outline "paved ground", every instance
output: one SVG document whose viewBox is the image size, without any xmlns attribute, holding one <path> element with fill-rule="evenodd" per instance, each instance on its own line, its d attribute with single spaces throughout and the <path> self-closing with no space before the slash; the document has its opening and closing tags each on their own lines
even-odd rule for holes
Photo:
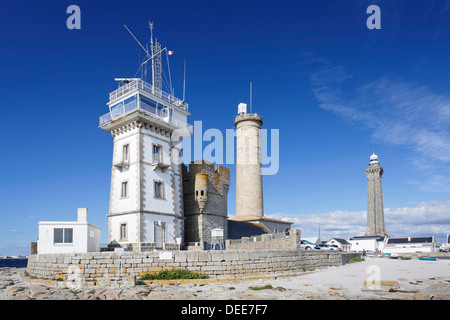
<svg viewBox="0 0 450 320">
<path fill-rule="evenodd" d="M 295 300 L 322 299 L 331 300 L 376 299 L 414 299 L 427 300 L 450 299 L 450 260 L 429 261 L 413 260 L 404 260 L 374 257 L 361 262 L 354 263 L 339 267 L 332 267 L 294 276 L 287 277 L 283 276 L 249 280 L 216 282 L 212 283 L 186 283 L 182 284 L 162 283 L 136 286 L 127 288 L 95 287 L 64 289 L 24 282 L 23 269 L 7 268 L 0 269 L 0 300 L 73 300 L 77 299 L 86 300 L 111 300 L 115 299 L 134 300 L 251 300 Z"/>
</svg>

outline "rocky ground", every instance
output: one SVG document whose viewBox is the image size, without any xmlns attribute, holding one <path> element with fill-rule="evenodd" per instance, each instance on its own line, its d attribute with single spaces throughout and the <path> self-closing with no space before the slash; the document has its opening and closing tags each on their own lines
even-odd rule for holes
<svg viewBox="0 0 450 320">
<path fill-rule="evenodd" d="M 211 283 L 191 283 L 177 284 L 165 282 L 156 284 L 140 285 L 125 288 L 115 287 L 89 287 L 59 288 L 26 282 L 24 274 L 25 269 L 7 268 L 0 268 L 0 300 L 161 300 L 316 300 L 393 299 L 446 300 L 450 299 L 450 260 L 431 261 L 409 260 L 402 261 L 385 258 L 367 258 L 366 261 L 349 264 L 339 267 L 332 267 L 294 276 L 282 276 L 260 279 L 227 281 Z M 375 285 L 368 285 L 363 282 L 375 279 Z"/>
</svg>

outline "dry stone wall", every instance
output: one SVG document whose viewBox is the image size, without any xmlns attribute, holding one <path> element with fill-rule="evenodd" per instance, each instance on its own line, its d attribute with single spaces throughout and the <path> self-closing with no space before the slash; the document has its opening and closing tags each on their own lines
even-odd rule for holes
<svg viewBox="0 0 450 320">
<path fill-rule="evenodd" d="M 269 234 L 264 234 L 260 236 L 250 237 L 244 237 L 240 239 L 234 240 L 229 239 L 225 240 L 226 250 L 276 250 L 283 249 L 300 250 L 300 236 L 301 234 L 299 229 L 290 230 L 289 236 L 286 236 L 282 233 L 275 234 L 273 239 L 271 239 Z"/>
<path fill-rule="evenodd" d="M 278 250 L 227 250 L 223 251 L 173 251 L 171 259 L 160 259 L 159 252 L 110 252 L 63 254 L 29 255 L 27 270 L 29 276 L 41 279 L 60 280 L 95 281 L 99 282 L 132 279 L 148 272 L 155 272 L 166 269 L 187 269 L 203 273 L 213 277 L 237 277 L 246 275 L 265 274 L 285 272 L 299 272 L 309 269 L 332 266 L 339 266 L 346 263 L 350 258 L 360 254 L 344 253 L 332 251 Z"/>
</svg>

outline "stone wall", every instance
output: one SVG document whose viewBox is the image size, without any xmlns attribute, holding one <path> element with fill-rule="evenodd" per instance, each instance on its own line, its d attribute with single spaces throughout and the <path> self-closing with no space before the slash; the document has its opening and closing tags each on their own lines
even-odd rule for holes
<svg viewBox="0 0 450 320">
<path fill-rule="evenodd" d="M 269 234 L 264 234 L 260 236 L 252 237 L 244 237 L 240 239 L 232 240 L 225 240 L 226 250 L 268 250 L 285 249 L 300 250 L 300 236 L 301 234 L 299 229 L 294 229 L 290 231 L 289 236 L 286 236 L 282 233 L 274 234 L 274 239 L 270 238 Z"/>
<path fill-rule="evenodd" d="M 276 250 L 258 250 L 238 251 L 227 250 L 223 251 L 172 251 L 172 258 L 161 260 L 158 252 L 107 252 L 62 254 L 29 255 L 27 270 L 30 277 L 34 277 L 42 279 L 75 281 L 93 281 L 101 283 L 120 280 L 132 279 L 148 272 L 155 272 L 166 269 L 186 269 L 203 273 L 213 277 L 238 277 L 248 275 L 277 273 L 284 272 L 299 272 L 309 269 L 332 266 L 339 266 L 344 264 L 352 257 L 361 255 L 356 253 L 342 253 L 335 251 Z"/>
<path fill-rule="evenodd" d="M 37 242 L 31 242 L 30 245 L 30 254 L 37 254 L 38 249 Z"/>
</svg>

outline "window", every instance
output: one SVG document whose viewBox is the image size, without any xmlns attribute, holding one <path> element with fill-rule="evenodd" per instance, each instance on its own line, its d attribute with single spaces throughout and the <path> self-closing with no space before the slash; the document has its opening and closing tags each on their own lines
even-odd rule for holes
<svg viewBox="0 0 450 320">
<path fill-rule="evenodd" d="M 123 240 L 127 239 L 127 224 L 125 223 L 121 223 L 120 226 L 120 239 Z"/>
<path fill-rule="evenodd" d="M 128 162 L 129 160 L 129 144 L 125 144 L 124 146 L 123 144 L 123 160 L 124 162 Z"/>
<path fill-rule="evenodd" d="M 154 197 L 156 198 L 160 198 L 160 199 L 164 198 L 163 182 L 161 181 L 155 181 L 154 184 Z"/>
<path fill-rule="evenodd" d="M 121 193 L 121 197 L 123 198 L 127 198 L 128 196 L 128 181 L 123 181 L 122 184 Z"/>
<path fill-rule="evenodd" d="M 71 228 L 55 228 L 54 231 L 54 242 L 55 244 L 60 243 L 73 243 L 73 229 Z"/>
<path fill-rule="evenodd" d="M 153 144 L 153 163 L 160 163 L 161 161 L 161 155 L 162 147 L 159 145 Z"/>
<path fill-rule="evenodd" d="M 201 190 L 201 196 L 204 196 L 204 190 Z"/>
</svg>

